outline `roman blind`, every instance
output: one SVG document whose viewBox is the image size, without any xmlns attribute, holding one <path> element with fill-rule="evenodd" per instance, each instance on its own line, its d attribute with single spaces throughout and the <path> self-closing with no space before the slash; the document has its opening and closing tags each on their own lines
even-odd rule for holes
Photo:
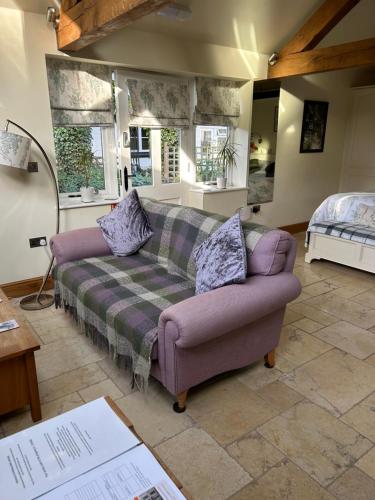
<svg viewBox="0 0 375 500">
<path fill-rule="evenodd" d="M 238 121 L 240 114 L 240 103 L 239 90 L 242 83 L 237 81 L 225 80 L 197 77 L 196 80 L 196 105 L 194 115 L 194 123 L 198 125 L 207 125 L 230 126 L 237 127 Z"/>
<path fill-rule="evenodd" d="M 112 91 L 112 71 L 109 66 L 92 63 L 80 62 L 67 60 L 47 58 L 47 72 L 53 126 L 113 126 Z"/>
<path fill-rule="evenodd" d="M 178 128 L 189 127 L 190 101 L 188 82 L 183 80 L 173 79 L 169 80 L 141 78 L 128 78 L 127 82 L 129 93 L 129 104 L 130 126 L 149 127 L 157 128 L 166 127 L 173 127 Z"/>
</svg>

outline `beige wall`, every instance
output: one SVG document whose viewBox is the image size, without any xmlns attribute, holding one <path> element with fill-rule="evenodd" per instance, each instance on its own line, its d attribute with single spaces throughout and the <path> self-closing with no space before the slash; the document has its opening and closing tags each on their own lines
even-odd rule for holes
<svg viewBox="0 0 375 500">
<path fill-rule="evenodd" d="M 350 78 L 344 73 L 336 72 L 286 80 L 282 84 L 280 99 L 279 125 L 277 139 L 275 182 L 273 202 L 262 205 L 260 213 L 253 216 L 253 221 L 275 226 L 289 225 L 309 220 L 313 212 L 321 202 L 329 195 L 338 191 L 345 139 L 346 125 L 349 110 Z M 329 101 L 329 108 L 324 153 L 299 154 L 304 99 L 320 100 Z"/>
<path fill-rule="evenodd" d="M 45 63 L 45 54 L 57 54 L 54 30 L 46 23 L 45 16 L 0 7 L 0 128 L 7 118 L 19 123 L 37 137 L 54 163 L 53 141 Z M 31 174 L 8 168 L 0 168 L 0 284 L 39 276 L 44 273 L 48 263 L 49 251 L 45 248 L 30 249 L 28 240 L 32 237 L 43 236 L 51 237 L 55 232 L 55 205 L 52 187 L 47 170 L 37 150 L 33 148 L 32 159 L 39 161 L 39 173 Z M 153 69 L 159 71 L 241 78 L 264 77 L 266 68 L 266 56 L 220 46 L 178 42 L 163 36 L 129 31 L 113 35 L 87 50 L 82 56 L 144 69 Z M 97 218 L 108 211 L 108 207 L 86 208 L 63 211 L 61 221 L 62 230 L 94 225 Z"/>
</svg>

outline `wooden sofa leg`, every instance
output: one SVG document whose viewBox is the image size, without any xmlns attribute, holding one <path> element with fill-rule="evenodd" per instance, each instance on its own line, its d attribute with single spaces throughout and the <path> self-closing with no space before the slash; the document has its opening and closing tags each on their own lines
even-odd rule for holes
<svg viewBox="0 0 375 500">
<path fill-rule="evenodd" d="M 275 349 L 271 351 L 264 356 L 265 363 L 265 367 L 269 368 L 273 368 L 275 365 Z"/>
<path fill-rule="evenodd" d="M 176 401 L 173 406 L 173 410 L 177 413 L 182 413 L 185 411 L 186 407 L 186 405 L 185 405 L 187 397 L 188 391 L 184 391 L 176 396 Z"/>
</svg>

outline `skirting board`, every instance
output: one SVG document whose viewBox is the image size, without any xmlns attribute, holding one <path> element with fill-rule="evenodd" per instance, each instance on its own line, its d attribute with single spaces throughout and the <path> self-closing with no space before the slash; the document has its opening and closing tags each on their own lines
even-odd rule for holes
<svg viewBox="0 0 375 500">
<path fill-rule="evenodd" d="M 309 222 L 307 221 L 305 222 L 303 222 L 290 225 L 283 226 L 278 229 L 280 229 L 288 232 L 292 234 L 295 234 L 300 232 L 304 232 L 307 230 Z"/>
<path fill-rule="evenodd" d="M 25 296 L 33 293 L 37 293 L 42 283 L 43 277 L 37 277 L 29 279 L 0 285 L 0 287 L 8 298 L 16 298 Z M 49 277 L 45 288 L 46 290 L 54 288 L 53 281 L 52 277 Z"/>
</svg>

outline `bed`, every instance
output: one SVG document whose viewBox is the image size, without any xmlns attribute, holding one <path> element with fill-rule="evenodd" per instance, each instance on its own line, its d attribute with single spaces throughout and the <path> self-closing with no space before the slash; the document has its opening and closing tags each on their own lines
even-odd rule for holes
<svg viewBox="0 0 375 500">
<path fill-rule="evenodd" d="M 320 205 L 311 218 L 306 235 L 306 245 L 308 249 L 304 260 L 309 263 L 315 259 L 325 259 L 370 272 L 375 273 L 375 226 L 361 223 L 361 219 L 358 218 L 358 211 L 360 206 L 364 205 L 375 208 L 375 193 L 342 193 L 330 196 Z"/>
</svg>

